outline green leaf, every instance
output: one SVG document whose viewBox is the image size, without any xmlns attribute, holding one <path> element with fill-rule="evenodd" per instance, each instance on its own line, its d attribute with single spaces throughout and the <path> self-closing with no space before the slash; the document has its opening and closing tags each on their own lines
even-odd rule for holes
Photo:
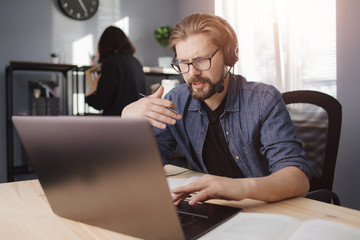
<svg viewBox="0 0 360 240">
<path fill-rule="evenodd" d="M 158 43 L 163 47 L 167 47 L 169 44 L 169 39 L 171 35 L 172 31 L 173 30 L 171 26 L 168 25 L 166 26 L 159 27 L 154 30 L 154 36 Z"/>
</svg>

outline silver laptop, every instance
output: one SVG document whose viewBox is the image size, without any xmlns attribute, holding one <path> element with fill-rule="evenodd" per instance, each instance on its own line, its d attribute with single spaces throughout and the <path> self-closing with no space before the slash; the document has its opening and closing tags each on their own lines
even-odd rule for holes
<svg viewBox="0 0 360 240">
<path fill-rule="evenodd" d="M 52 209 L 57 215 L 144 239 L 195 239 L 202 235 L 240 211 L 240 209 L 210 204 L 199 204 L 191 206 L 184 202 L 178 207 L 174 207 L 168 186 L 157 144 L 150 124 L 144 119 L 123 119 L 119 117 L 75 116 L 13 116 L 12 120 Z M 179 219 L 180 212 L 182 213 L 180 219 L 190 219 L 193 225 L 186 223 L 182 225 Z"/>
</svg>

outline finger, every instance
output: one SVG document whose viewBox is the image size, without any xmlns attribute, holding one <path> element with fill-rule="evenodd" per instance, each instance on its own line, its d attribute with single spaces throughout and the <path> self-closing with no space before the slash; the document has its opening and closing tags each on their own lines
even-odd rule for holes
<svg viewBox="0 0 360 240">
<path fill-rule="evenodd" d="M 176 122 L 176 120 L 163 114 L 153 111 L 149 111 L 145 113 L 145 116 L 150 119 L 154 121 L 162 122 L 162 123 L 174 125 Z M 166 127 L 165 125 L 164 127 Z"/>
<path fill-rule="evenodd" d="M 160 129 L 164 129 L 166 128 L 166 124 L 163 123 L 149 118 L 149 119 L 151 126 L 156 127 Z"/>
<path fill-rule="evenodd" d="M 180 199 L 176 201 L 174 201 L 174 205 L 177 206 L 181 204 L 181 202 L 185 199 L 183 198 Z"/>
<path fill-rule="evenodd" d="M 207 190 L 209 189 L 205 189 L 201 191 L 196 193 L 197 194 L 192 194 L 192 195 L 189 200 L 189 204 L 191 205 L 195 205 L 194 204 L 199 202 L 203 202 L 207 200 L 212 199 L 213 197 L 210 191 Z"/>
<path fill-rule="evenodd" d="M 145 116 L 149 118 L 169 124 L 174 125 L 176 122 L 176 120 L 180 120 L 182 116 L 180 115 L 182 114 L 177 114 L 162 106 L 155 104 L 152 103 L 154 102 L 149 102 L 148 105 L 149 106 L 145 108 L 146 110 L 144 113 Z"/>
<path fill-rule="evenodd" d="M 196 185 L 192 183 L 190 183 L 190 184 L 176 188 L 175 187 L 172 191 L 172 193 L 177 194 L 182 194 L 187 196 L 191 194 L 192 193 L 200 191 L 203 189 L 201 186 Z"/>
<path fill-rule="evenodd" d="M 209 185 L 209 179 L 208 179 L 210 175 L 207 174 L 203 176 L 194 181 L 187 184 L 183 186 L 178 187 L 173 189 L 173 193 L 177 193 L 184 192 L 191 193 L 195 192 L 200 191 L 205 188 Z"/>
<path fill-rule="evenodd" d="M 164 90 L 162 86 L 155 92 L 155 93 L 147 97 L 152 104 L 164 107 L 165 108 L 171 108 L 163 111 L 166 111 L 161 113 L 168 115 L 173 118 L 178 119 L 178 120 L 181 119 L 181 114 L 178 113 L 174 110 L 176 110 L 176 108 L 175 104 L 171 101 L 167 99 L 163 99 L 162 100 L 161 95 Z M 174 111 L 172 111 L 173 109 Z M 167 111 L 168 110 L 170 111 Z"/>
<path fill-rule="evenodd" d="M 161 97 L 164 91 L 164 87 L 162 86 L 161 86 L 156 90 L 157 91 L 148 97 L 158 98 L 162 98 Z"/>
<path fill-rule="evenodd" d="M 181 119 L 181 114 L 176 114 L 163 106 L 168 106 L 175 105 L 171 101 L 152 97 L 140 98 L 137 102 L 136 102 L 125 107 L 122 114 L 123 117 L 138 117 L 142 116 L 147 118 L 152 126 L 162 129 L 166 128 L 165 124 L 169 124 L 174 125 L 177 120 Z"/>
<path fill-rule="evenodd" d="M 212 195 L 210 191 L 209 193 L 209 175 L 205 175 L 197 180 L 188 184 L 187 185 L 172 189 L 172 193 L 180 195 L 181 194 L 187 196 L 191 195 L 190 199 L 189 200 L 189 204 L 192 205 L 198 202 L 200 202 L 208 200 Z"/>
<path fill-rule="evenodd" d="M 184 190 L 184 186 L 175 188 L 171 191 L 173 194 L 173 199 L 184 198 L 188 197 L 191 192 L 192 194 L 192 191 L 186 191 Z"/>
<path fill-rule="evenodd" d="M 173 201 L 175 205 L 179 205 L 184 199 L 188 197 L 188 194 L 174 194 L 172 198 L 173 198 Z"/>
<path fill-rule="evenodd" d="M 163 99 L 159 98 L 149 97 L 149 100 L 152 104 L 163 107 L 164 108 L 171 108 L 175 110 L 176 108 L 175 104 L 171 101 L 167 99 Z M 174 116 L 176 116 L 175 114 Z"/>
</svg>

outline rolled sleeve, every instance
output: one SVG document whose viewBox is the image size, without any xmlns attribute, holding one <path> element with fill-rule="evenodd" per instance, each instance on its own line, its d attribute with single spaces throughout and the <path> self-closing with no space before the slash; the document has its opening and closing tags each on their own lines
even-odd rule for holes
<svg viewBox="0 0 360 240">
<path fill-rule="evenodd" d="M 311 179 L 313 174 L 313 170 L 307 159 L 306 154 L 301 147 L 301 142 L 297 140 L 294 126 L 287 109 L 286 106 L 281 97 L 281 93 L 276 89 L 272 87 L 269 87 L 264 95 L 262 103 L 260 116 L 262 124 L 260 133 L 261 137 L 262 146 L 260 150 L 263 155 L 265 155 L 268 160 L 270 173 L 272 173 L 289 166 L 293 166 L 299 168 L 306 174 L 309 179 Z"/>
</svg>

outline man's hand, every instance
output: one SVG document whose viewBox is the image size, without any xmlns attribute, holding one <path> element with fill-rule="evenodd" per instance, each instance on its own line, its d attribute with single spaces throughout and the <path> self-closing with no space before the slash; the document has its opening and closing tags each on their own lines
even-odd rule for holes
<svg viewBox="0 0 360 240">
<path fill-rule="evenodd" d="M 195 181 L 184 186 L 176 188 L 172 190 L 174 203 L 177 205 L 191 194 L 189 205 L 193 204 L 211 199 L 240 200 L 247 198 L 269 202 L 278 201 L 292 197 L 303 196 L 306 194 L 309 189 L 309 180 L 304 172 L 295 167 L 286 167 L 266 177 L 250 178 L 229 178 L 211 175 L 206 175 Z"/>
<path fill-rule="evenodd" d="M 173 194 L 173 200 L 176 206 L 177 205 L 191 194 L 189 201 L 190 205 L 210 199 L 218 199 L 237 200 L 241 200 L 247 196 L 246 189 L 246 185 L 242 184 L 248 179 L 236 179 L 223 177 L 212 175 L 206 175 L 195 181 L 184 186 L 179 187 L 172 190 Z"/>
<path fill-rule="evenodd" d="M 163 129 L 166 128 L 166 124 L 174 125 L 177 120 L 181 119 L 181 114 L 177 114 L 166 108 L 168 107 L 174 109 L 175 109 L 174 103 L 170 101 L 165 99 L 161 99 L 164 89 L 161 85 L 160 88 L 153 94 L 147 97 L 139 99 L 139 100 L 128 105 L 123 109 L 122 113 L 122 117 L 127 118 L 135 118 L 144 117 L 149 119 L 151 125 L 155 127 Z"/>
</svg>

